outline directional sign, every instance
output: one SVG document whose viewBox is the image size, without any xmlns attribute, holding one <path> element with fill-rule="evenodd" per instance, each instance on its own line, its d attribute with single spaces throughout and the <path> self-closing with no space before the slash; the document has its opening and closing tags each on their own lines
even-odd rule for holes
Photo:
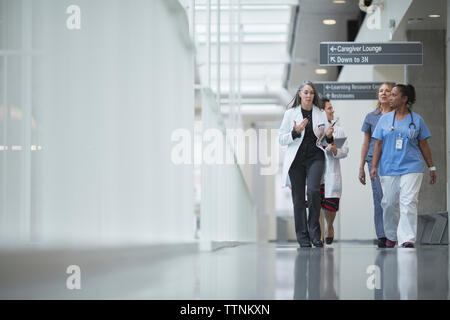
<svg viewBox="0 0 450 320">
<path fill-rule="evenodd" d="M 422 65 L 423 61 L 423 47 L 421 42 L 400 42 L 378 43 L 334 42 L 320 42 L 320 65 Z"/>
<path fill-rule="evenodd" d="M 355 83 L 337 82 L 314 82 L 314 84 L 319 93 L 331 100 L 376 100 L 378 87 L 383 83 L 381 82 L 359 82 Z"/>
</svg>

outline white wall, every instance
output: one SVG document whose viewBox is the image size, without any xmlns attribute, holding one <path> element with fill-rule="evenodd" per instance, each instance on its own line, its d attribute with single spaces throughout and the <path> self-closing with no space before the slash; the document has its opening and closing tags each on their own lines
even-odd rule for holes
<svg viewBox="0 0 450 320">
<path fill-rule="evenodd" d="M 257 218 L 254 204 L 243 175 L 238 164 L 234 164 L 226 162 L 226 153 L 234 155 L 226 141 L 226 133 L 223 119 L 213 93 L 208 89 L 203 89 L 202 94 L 202 151 L 203 157 L 201 171 L 201 217 L 200 238 L 206 249 L 210 241 L 249 241 L 253 242 L 257 240 Z M 206 132 L 211 132 L 212 130 L 221 134 L 209 140 Z M 224 156 L 209 160 L 205 154 L 212 155 L 221 153 L 222 151 Z M 207 151 L 215 149 L 217 153 Z"/>
<path fill-rule="evenodd" d="M 0 44 L 0 145 L 8 146 L 8 150 L 0 151 L 0 213 L 0 235 L 2 242 L 35 241 L 61 242 L 100 241 L 178 241 L 193 239 L 193 165 L 175 166 L 171 160 L 171 132 L 177 128 L 192 128 L 194 115 L 193 64 L 194 55 L 188 33 L 187 16 L 177 0 L 135 0 L 131 2 L 118 0 L 76 0 L 81 12 L 81 30 L 69 30 L 65 24 L 70 15 L 65 10 L 75 1 L 59 0 L 0 0 L 1 27 Z M 41 150 L 31 151 L 31 145 L 41 146 Z M 11 150 L 12 145 L 20 146 L 22 150 Z"/>
<path fill-rule="evenodd" d="M 336 238 L 343 240 L 360 239 L 358 240 L 376 239 L 372 193 L 369 173 L 366 165 L 366 185 L 359 184 L 358 177 L 361 149 L 363 138 L 361 130 L 362 124 L 367 113 L 374 110 L 377 102 L 376 100 L 362 100 L 358 101 L 333 101 L 336 115 L 340 117 L 340 122 L 349 140 L 349 153 L 346 159 L 341 160 L 341 165 L 343 181 L 343 192 L 339 212 L 337 216 L 337 227 Z M 342 82 L 381 82 L 385 81 L 404 82 L 404 66 L 344 66 L 337 81 Z M 396 19 L 397 27 L 412 1 L 400 1 L 386 0 L 381 19 L 381 30 L 369 30 L 364 22 L 354 42 L 389 42 L 389 19 Z M 401 38 L 402 34 L 394 34 L 394 38 Z"/>
</svg>

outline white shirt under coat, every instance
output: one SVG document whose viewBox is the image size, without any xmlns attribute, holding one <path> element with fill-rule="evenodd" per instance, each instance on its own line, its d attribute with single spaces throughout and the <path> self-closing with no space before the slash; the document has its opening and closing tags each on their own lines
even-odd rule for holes
<svg viewBox="0 0 450 320">
<path fill-rule="evenodd" d="M 301 137 L 294 140 L 292 137 L 292 131 L 294 127 L 294 119 L 298 125 L 304 119 L 301 110 L 301 105 L 297 106 L 297 107 L 288 109 L 285 113 L 279 131 L 279 142 L 281 146 L 288 146 L 285 155 L 282 172 L 282 187 L 286 187 L 291 186 L 289 175 L 289 170 L 295 158 L 297 152 L 304 138 L 305 133 L 303 130 Z M 313 131 L 316 137 L 319 137 L 329 125 L 325 111 L 321 110 L 317 106 L 313 105 L 312 112 L 312 117 Z"/>
<path fill-rule="evenodd" d="M 325 198 L 341 198 L 342 190 L 342 180 L 340 163 L 340 159 L 347 157 L 349 149 L 348 146 L 348 138 L 341 147 L 337 149 L 337 154 L 335 155 L 331 152 L 325 151 L 326 162 L 325 167 L 325 171 L 321 182 L 325 184 Z M 335 124 L 334 129 L 333 138 L 344 138 L 345 134 L 342 128 L 336 125 Z"/>
</svg>

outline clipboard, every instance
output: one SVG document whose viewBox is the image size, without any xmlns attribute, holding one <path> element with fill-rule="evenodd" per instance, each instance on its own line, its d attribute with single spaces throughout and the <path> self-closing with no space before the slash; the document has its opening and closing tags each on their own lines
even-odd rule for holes
<svg viewBox="0 0 450 320">
<path fill-rule="evenodd" d="M 335 141 L 336 148 L 341 148 L 345 142 L 347 138 L 348 137 L 344 137 L 342 138 L 334 138 L 334 143 Z"/>
</svg>

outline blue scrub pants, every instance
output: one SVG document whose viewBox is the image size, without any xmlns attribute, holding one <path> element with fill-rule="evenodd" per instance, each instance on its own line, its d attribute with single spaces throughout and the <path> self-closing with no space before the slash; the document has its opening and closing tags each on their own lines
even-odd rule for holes
<svg viewBox="0 0 450 320">
<path fill-rule="evenodd" d="M 374 181 L 370 180 L 371 182 L 373 196 L 374 212 L 374 220 L 377 238 L 383 238 L 385 237 L 383 217 L 383 210 L 381 205 L 382 197 L 383 199 L 383 194 L 379 176 L 377 174 L 377 179 Z M 368 165 L 369 171 L 369 175 L 370 177 L 370 172 L 372 168 L 372 158 L 366 161 Z"/>
</svg>

